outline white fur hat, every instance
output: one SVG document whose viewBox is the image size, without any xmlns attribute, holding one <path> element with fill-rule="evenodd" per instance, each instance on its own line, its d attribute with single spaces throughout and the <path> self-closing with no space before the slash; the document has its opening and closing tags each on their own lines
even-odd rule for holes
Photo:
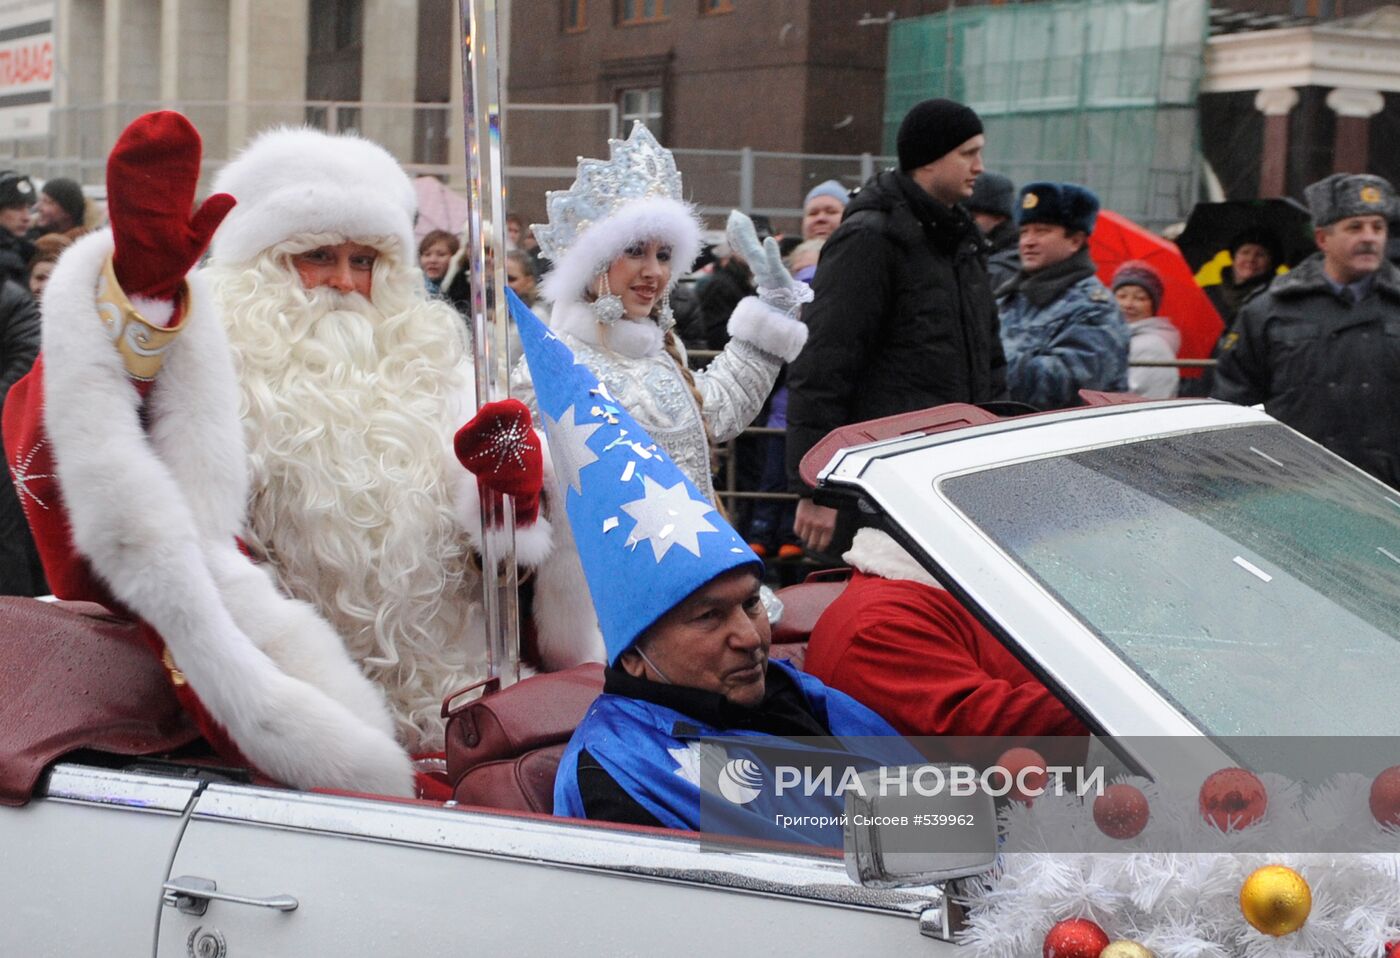
<svg viewBox="0 0 1400 958">
<path fill-rule="evenodd" d="M 386 238 L 395 246 L 380 251 L 407 263 L 416 262 L 413 228 L 417 200 L 411 181 L 396 161 L 382 146 L 352 134 L 331 135 L 308 127 L 272 129 L 259 135 L 215 176 L 214 191 L 231 193 L 238 202 L 214 235 L 210 258 L 226 266 L 248 262 L 265 250 L 292 237 L 303 233 L 333 233 L 353 241 Z"/>
<path fill-rule="evenodd" d="M 689 269 L 701 252 L 701 226 L 690 204 L 667 197 L 652 196 L 628 201 L 610 215 L 584 229 L 554 264 L 543 280 L 542 291 L 545 298 L 556 303 L 581 301 L 585 289 L 595 276 L 630 245 L 638 241 L 658 241 L 668 243 L 672 246 L 671 286 Z"/>
</svg>

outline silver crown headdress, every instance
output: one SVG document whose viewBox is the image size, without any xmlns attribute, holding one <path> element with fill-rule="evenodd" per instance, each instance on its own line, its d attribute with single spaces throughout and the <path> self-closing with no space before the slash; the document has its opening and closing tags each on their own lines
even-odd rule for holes
<svg viewBox="0 0 1400 958">
<path fill-rule="evenodd" d="M 611 157 L 608 161 L 579 157 L 577 178 L 567 191 L 550 191 L 546 198 L 548 223 L 531 226 L 542 255 L 558 263 L 581 233 L 631 201 L 652 197 L 682 200 L 681 176 L 671 153 L 661 146 L 645 126 L 637 120 L 627 140 L 608 139 Z"/>
</svg>

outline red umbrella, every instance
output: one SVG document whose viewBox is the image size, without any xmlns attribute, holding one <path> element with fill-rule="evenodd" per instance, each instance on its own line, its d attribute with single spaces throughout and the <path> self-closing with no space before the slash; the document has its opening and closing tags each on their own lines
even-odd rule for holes
<svg viewBox="0 0 1400 958">
<path fill-rule="evenodd" d="M 1183 336 L 1179 357 L 1183 359 L 1207 359 L 1223 331 L 1223 322 L 1206 294 L 1195 281 L 1194 274 L 1177 245 L 1112 211 L 1102 210 L 1089 240 L 1089 247 L 1100 279 L 1108 285 L 1116 269 L 1127 260 L 1142 260 L 1152 266 L 1164 281 L 1164 294 L 1159 312 L 1170 319 Z M 1200 375 L 1198 370 L 1182 369 L 1183 378 L 1194 378 Z"/>
</svg>

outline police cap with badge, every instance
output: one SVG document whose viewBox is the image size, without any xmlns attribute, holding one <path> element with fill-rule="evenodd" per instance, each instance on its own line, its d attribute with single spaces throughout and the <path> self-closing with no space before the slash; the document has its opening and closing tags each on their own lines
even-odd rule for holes
<svg viewBox="0 0 1400 958">
<path fill-rule="evenodd" d="M 1098 198 L 1091 190 L 1078 184 L 1041 181 L 1028 184 L 1020 191 L 1016 220 L 1018 227 L 1036 223 L 1045 223 L 1064 227 L 1067 231 L 1092 234 L 1100 206 Z"/>
<path fill-rule="evenodd" d="M 0 171 L 0 208 L 7 208 L 21 205 L 26 206 L 32 205 L 36 199 L 34 187 L 28 177 L 12 170 Z"/>
<path fill-rule="evenodd" d="M 1377 215 L 1389 219 L 1396 215 L 1396 194 L 1391 184 L 1381 177 L 1367 174 L 1349 174 L 1337 173 L 1306 187 L 1304 192 L 1315 226 L 1321 228 L 1351 217 Z"/>
</svg>

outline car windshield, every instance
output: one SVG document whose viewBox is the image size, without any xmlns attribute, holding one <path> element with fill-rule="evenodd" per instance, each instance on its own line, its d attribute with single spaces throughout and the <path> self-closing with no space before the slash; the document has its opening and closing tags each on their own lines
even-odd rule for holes
<svg viewBox="0 0 1400 958">
<path fill-rule="evenodd" d="M 1138 672 L 1155 685 L 1204 731 L 1217 735 L 1400 735 L 1400 712 L 1390 707 L 1400 675 L 1400 496 L 1283 427 L 1258 425 L 1159 438 L 1011 465 L 942 480 L 937 488 Z"/>
</svg>

